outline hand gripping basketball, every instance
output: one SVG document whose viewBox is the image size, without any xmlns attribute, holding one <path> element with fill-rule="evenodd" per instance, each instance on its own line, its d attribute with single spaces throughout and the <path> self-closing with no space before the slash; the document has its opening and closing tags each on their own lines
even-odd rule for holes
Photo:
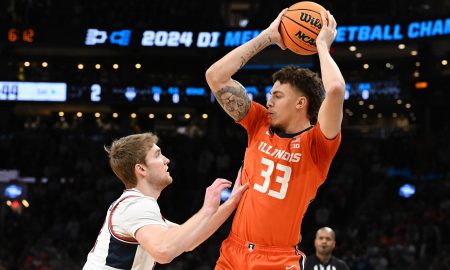
<svg viewBox="0 0 450 270">
<path fill-rule="evenodd" d="M 302 1 L 290 6 L 286 12 L 282 15 L 279 31 L 286 47 L 295 53 L 302 55 L 309 55 L 317 53 L 316 43 L 316 39 L 320 32 L 323 24 L 321 12 L 327 12 L 322 6 L 316 3 L 308 1 Z"/>
</svg>

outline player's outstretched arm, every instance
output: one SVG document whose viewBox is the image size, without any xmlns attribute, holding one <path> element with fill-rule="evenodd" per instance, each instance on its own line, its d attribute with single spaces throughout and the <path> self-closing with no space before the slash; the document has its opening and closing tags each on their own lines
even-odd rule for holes
<svg viewBox="0 0 450 270">
<path fill-rule="evenodd" d="M 232 76 L 248 62 L 254 56 L 268 46 L 273 43 L 277 44 L 282 49 L 286 48 L 281 38 L 278 28 L 280 23 L 281 17 L 286 10 L 283 10 L 267 29 L 263 30 L 258 36 L 231 51 L 211 66 L 206 72 L 206 79 L 208 84 L 219 103 L 228 114 L 236 121 L 241 120 L 247 113 L 250 106 L 250 100 L 243 86 L 238 82 L 233 80 Z"/>
<path fill-rule="evenodd" d="M 135 235 L 136 239 L 139 243 L 157 262 L 162 264 L 171 262 L 175 258 L 183 252 L 191 250 L 193 246 L 197 245 L 209 237 L 226 219 L 232 212 L 236 208 L 237 202 L 230 204 L 226 207 L 227 211 L 222 210 L 224 217 L 215 215 L 219 210 L 221 191 L 231 186 L 231 182 L 224 179 L 217 179 L 212 185 L 208 187 L 205 194 L 204 205 L 197 213 L 184 223 L 178 226 L 172 226 L 168 228 L 158 225 L 147 225 L 137 230 Z M 215 221 L 219 218 L 223 218 L 222 222 L 213 229 L 212 228 L 219 222 Z M 240 193 L 242 196 L 243 189 Z"/>
<path fill-rule="evenodd" d="M 319 110 L 318 116 L 318 120 L 321 130 L 325 136 L 330 139 L 336 137 L 340 130 L 343 116 L 343 106 L 345 91 L 345 82 L 339 68 L 336 63 L 332 58 L 329 52 L 332 43 L 336 36 L 336 22 L 333 16 L 328 12 L 321 12 L 323 26 L 316 40 L 316 43 L 319 57 L 323 84 L 326 92 L 326 96 Z"/>
<path fill-rule="evenodd" d="M 242 185 L 241 182 L 241 178 L 242 166 L 236 178 L 231 194 L 227 201 L 224 202 L 218 209 L 211 220 L 210 219 L 209 227 L 204 233 L 203 237 L 199 238 L 198 241 L 193 243 L 189 250 L 192 250 L 202 243 L 214 233 L 226 220 L 232 213 L 237 206 L 243 194 L 249 187 L 249 183 Z"/>
</svg>

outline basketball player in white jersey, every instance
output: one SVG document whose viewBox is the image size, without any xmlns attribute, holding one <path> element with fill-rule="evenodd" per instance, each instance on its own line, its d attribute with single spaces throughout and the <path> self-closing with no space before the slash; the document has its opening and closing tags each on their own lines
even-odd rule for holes
<svg viewBox="0 0 450 270">
<path fill-rule="evenodd" d="M 121 138 L 113 142 L 111 148 L 105 148 L 109 155 L 109 159 L 112 170 L 124 184 L 126 189 L 123 193 L 109 208 L 103 226 L 83 268 L 85 270 L 113 269 L 148 270 L 153 268 L 156 263 L 168 263 L 183 252 L 192 250 L 214 233 L 233 212 L 248 185 L 240 185 L 240 173 L 239 173 L 229 199 L 220 206 L 220 197 L 221 191 L 231 186 L 231 182 L 224 179 L 216 179 L 214 183 L 207 188 L 202 208 L 183 224 L 179 225 L 171 222 L 162 217 L 157 201 L 162 190 L 173 181 L 168 170 L 169 159 L 164 156 L 157 144 L 158 137 L 151 133 L 142 133 Z"/>
</svg>

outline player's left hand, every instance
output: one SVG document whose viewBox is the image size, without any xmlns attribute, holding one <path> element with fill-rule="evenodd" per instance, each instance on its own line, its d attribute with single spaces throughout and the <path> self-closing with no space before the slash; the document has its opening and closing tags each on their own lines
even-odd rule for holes
<svg viewBox="0 0 450 270">
<path fill-rule="evenodd" d="M 231 203 L 237 206 L 237 205 L 242 197 L 243 193 L 248 189 L 249 185 L 249 183 L 242 185 L 241 182 L 242 167 L 241 167 L 238 172 L 238 174 L 234 183 L 234 185 L 230 196 L 227 202 Z"/>
<path fill-rule="evenodd" d="M 329 50 L 337 34 L 336 28 L 337 24 L 336 21 L 329 11 L 323 12 L 325 11 L 321 11 L 322 25 L 321 32 L 320 30 L 319 34 L 316 39 L 316 43 L 317 47 L 322 46 L 326 46 Z"/>
<path fill-rule="evenodd" d="M 218 177 L 206 190 L 203 207 L 202 208 L 205 213 L 209 215 L 213 215 L 217 210 L 220 205 L 221 193 L 222 191 L 231 187 L 231 182 L 225 179 L 219 178 Z"/>
</svg>

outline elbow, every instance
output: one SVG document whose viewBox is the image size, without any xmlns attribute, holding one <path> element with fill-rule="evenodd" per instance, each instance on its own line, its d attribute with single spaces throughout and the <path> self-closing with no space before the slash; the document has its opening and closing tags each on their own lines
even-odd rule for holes
<svg viewBox="0 0 450 270">
<path fill-rule="evenodd" d="M 159 247 L 152 255 L 154 257 L 155 261 L 159 263 L 160 264 L 167 264 L 177 257 L 177 255 L 174 249 L 169 247 L 170 246 L 161 246 L 163 247 Z"/>
<path fill-rule="evenodd" d="M 205 76 L 206 80 L 212 91 L 214 91 L 215 88 L 216 90 L 216 86 L 220 84 L 219 73 L 218 75 L 217 69 L 214 64 L 208 68 L 209 69 L 205 72 Z"/>
<path fill-rule="evenodd" d="M 326 91 L 327 96 L 340 97 L 344 98 L 345 94 L 345 82 L 341 81 L 343 82 L 335 82 L 330 85 Z"/>
</svg>

